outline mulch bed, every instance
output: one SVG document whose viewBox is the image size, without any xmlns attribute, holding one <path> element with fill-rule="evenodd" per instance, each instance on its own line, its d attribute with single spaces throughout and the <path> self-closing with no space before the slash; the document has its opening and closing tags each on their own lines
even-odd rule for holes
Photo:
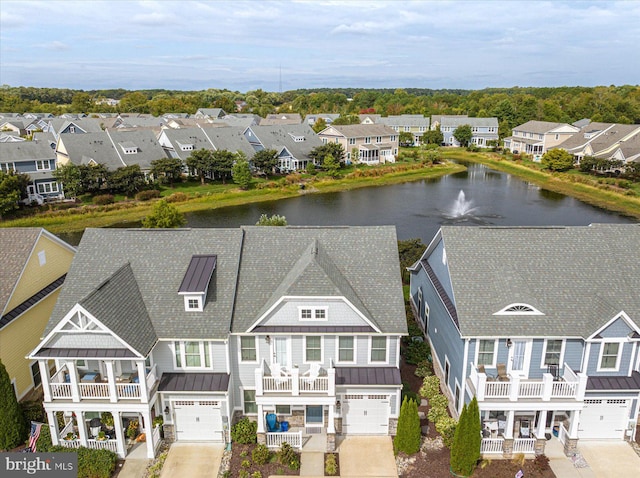
<svg viewBox="0 0 640 478">
<path fill-rule="evenodd" d="M 440 444 L 439 435 L 436 431 L 434 426 L 430 424 L 428 433 L 425 438 L 421 451 L 409 457 L 400 454 L 399 461 L 404 461 L 408 464 L 405 469 L 401 470 L 400 478 L 438 478 L 450 476 L 450 453 L 448 449 Z M 495 460 L 485 460 L 480 463 L 473 474 L 473 478 L 513 478 L 518 471 L 522 470 L 526 478 L 555 478 L 553 471 L 542 463 L 531 460 L 522 461 L 497 459 Z M 423 380 L 414 374 L 416 366 L 405 363 L 401 360 L 401 374 L 403 382 L 409 383 L 411 390 L 417 393 L 421 386 Z M 418 406 L 418 411 L 428 412 L 429 406 Z M 428 418 L 421 420 L 421 426 L 428 425 Z"/>
<path fill-rule="evenodd" d="M 272 475 L 290 475 L 299 476 L 299 470 L 290 470 L 289 468 L 278 463 L 268 463 L 260 466 L 253 463 L 252 456 L 252 450 L 257 446 L 254 444 L 247 445 L 234 443 L 232 449 L 232 455 L 230 463 L 230 478 L 235 478 L 239 477 L 240 471 L 245 470 L 249 472 L 249 476 L 256 471 L 260 471 L 263 478 L 266 478 Z M 242 462 L 246 460 L 250 463 L 250 467 L 243 467 Z"/>
</svg>

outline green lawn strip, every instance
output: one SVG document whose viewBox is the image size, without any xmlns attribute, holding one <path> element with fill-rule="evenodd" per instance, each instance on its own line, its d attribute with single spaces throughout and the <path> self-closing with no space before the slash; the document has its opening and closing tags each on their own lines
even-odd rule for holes
<svg viewBox="0 0 640 478">
<path fill-rule="evenodd" d="M 623 193 L 619 193 L 608 188 L 606 184 L 598 184 L 597 178 L 575 171 L 564 173 L 551 173 L 539 170 L 540 165 L 536 163 L 525 162 L 521 164 L 501 159 L 494 159 L 487 153 L 470 153 L 460 150 L 444 154 L 446 158 L 479 163 L 494 169 L 499 170 L 513 175 L 549 190 L 570 196 L 592 205 L 633 217 L 640 218 L 640 197 L 628 196 Z M 635 191 L 637 186 L 630 188 Z M 578 181 L 588 181 L 588 184 Z"/>
<path fill-rule="evenodd" d="M 304 190 L 297 184 L 284 185 L 273 188 L 266 187 L 242 192 L 235 184 L 208 184 L 203 187 L 199 184 L 185 182 L 185 187 L 166 188 L 161 196 L 169 196 L 175 192 L 183 192 L 192 197 L 186 201 L 174 203 L 181 212 L 185 213 L 295 197 L 303 193 L 325 193 L 411 181 L 441 176 L 464 170 L 464 166 L 449 163 L 444 165 L 398 171 L 379 176 L 367 176 L 344 179 L 320 179 L 308 182 Z M 0 227 L 43 227 L 54 233 L 81 231 L 89 227 L 107 227 L 122 223 L 139 221 L 149 214 L 155 201 L 135 202 L 131 201 L 96 207 L 73 208 L 59 211 L 49 211 L 33 216 L 11 220 L 6 220 L 0 223 Z"/>
</svg>

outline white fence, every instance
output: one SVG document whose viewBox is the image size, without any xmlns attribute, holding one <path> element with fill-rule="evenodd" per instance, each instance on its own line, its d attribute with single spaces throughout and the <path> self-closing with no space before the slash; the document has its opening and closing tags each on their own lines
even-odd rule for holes
<svg viewBox="0 0 640 478">
<path fill-rule="evenodd" d="M 513 442 L 513 453 L 535 453 L 535 442 L 536 442 L 535 438 L 515 438 Z"/>
<path fill-rule="evenodd" d="M 503 445 L 504 439 L 500 438 L 483 438 L 481 444 L 481 454 L 502 454 L 503 450 Z"/>
<path fill-rule="evenodd" d="M 297 432 L 268 433 L 266 435 L 266 446 L 270 448 L 280 448 L 284 442 L 288 443 L 292 448 L 302 449 L 302 431 Z"/>
<path fill-rule="evenodd" d="M 87 447 L 91 449 L 107 449 L 117 454 L 117 440 L 102 440 L 88 439 L 87 442 Z"/>
</svg>

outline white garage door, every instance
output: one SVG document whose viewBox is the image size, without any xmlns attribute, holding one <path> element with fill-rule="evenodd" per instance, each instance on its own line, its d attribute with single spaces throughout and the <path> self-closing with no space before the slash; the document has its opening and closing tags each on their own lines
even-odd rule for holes
<svg viewBox="0 0 640 478">
<path fill-rule="evenodd" d="M 219 401 L 200 401 L 195 400 L 191 401 L 174 401 L 176 441 L 223 441 L 221 410 Z"/>
<path fill-rule="evenodd" d="M 342 414 L 343 418 L 342 431 L 346 434 L 363 434 L 384 435 L 388 434 L 390 403 L 388 395 L 345 395 L 342 406 Z"/>
<path fill-rule="evenodd" d="M 589 399 L 584 402 L 585 406 L 580 415 L 580 421 L 578 427 L 578 437 L 582 439 L 623 439 L 629 413 L 630 400 L 622 399 Z"/>
</svg>

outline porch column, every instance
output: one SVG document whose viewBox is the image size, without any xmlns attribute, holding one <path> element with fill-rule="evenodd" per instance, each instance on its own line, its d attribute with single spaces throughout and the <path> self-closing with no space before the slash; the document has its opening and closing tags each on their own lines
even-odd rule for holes
<svg viewBox="0 0 640 478">
<path fill-rule="evenodd" d="M 87 430 L 84 416 L 84 412 L 80 411 L 75 412 L 76 417 L 76 421 L 78 429 L 79 438 L 82 446 L 87 447 L 88 445 L 88 441 Z"/>
<path fill-rule="evenodd" d="M 70 384 L 72 399 L 75 403 L 80 401 L 79 382 L 78 374 L 76 369 L 75 362 L 71 361 L 65 362 L 70 379 Z"/>
<path fill-rule="evenodd" d="M 571 417 L 570 424 L 568 432 L 569 434 L 569 438 L 573 439 L 577 438 L 577 433 L 580 416 L 580 410 L 575 410 L 571 412 Z"/>
<path fill-rule="evenodd" d="M 335 425 L 334 421 L 335 411 L 335 404 L 330 404 L 328 408 L 328 416 L 327 433 L 331 434 L 335 434 Z"/>
<path fill-rule="evenodd" d="M 38 360 L 38 366 L 39 366 L 43 392 L 44 396 L 44 402 L 51 402 L 50 378 L 49 373 L 48 360 Z"/>
<path fill-rule="evenodd" d="M 263 395 L 263 381 L 262 376 L 263 378 L 262 365 L 260 368 L 256 368 L 254 371 L 254 375 L 256 390 L 256 396 L 260 396 Z"/>
<path fill-rule="evenodd" d="M 335 391 L 335 374 L 336 370 L 333 366 L 327 370 L 328 378 L 328 395 L 331 396 L 335 396 L 336 392 Z"/>
<path fill-rule="evenodd" d="M 109 391 L 110 401 L 113 402 L 117 402 L 118 400 L 116 382 L 113 361 L 105 361 L 105 363 L 107 374 Z"/>
<path fill-rule="evenodd" d="M 515 413 L 513 410 L 509 410 L 508 412 L 507 410 L 507 421 L 505 429 L 504 436 L 507 439 L 512 439 L 513 437 L 514 417 Z"/>
<path fill-rule="evenodd" d="M 535 434 L 537 438 L 544 438 L 545 436 L 546 424 L 547 411 L 546 410 L 542 410 L 540 411 L 539 411 L 537 427 L 536 432 Z"/>
<path fill-rule="evenodd" d="M 146 370 L 144 361 L 137 361 L 136 363 L 137 367 L 138 375 L 140 398 L 143 403 L 148 403 L 148 398 L 149 400 L 148 394 L 146 378 Z"/>
<path fill-rule="evenodd" d="M 519 392 L 520 378 L 520 377 L 515 375 L 511 375 L 510 378 L 509 401 L 518 401 Z"/>
<path fill-rule="evenodd" d="M 58 421 L 55 412 L 51 411 L 47 411 L 47 417 L 50 427 L 49 426 L 52 443 L 54 446 L 59 444 L 60 437 L 59 436 Z"/>
<path fill-rule="evenodd" d="M 553 375 L 547 373 L 543 373 L 543 382 L 542 401 L 550 401 L 552 395 L 553 383 Z"/>
<path fill-rule="evenodd" d="M 477 373 L 477 381 L 474 385 L 476 388 L 476 397 L 478 401 L 484 401 L 485 397 L 486 383 L 487 377 L 485 373 Z"/>
<path fill-rule="evenodd" d="M 263 406 L 262 404 L 258 404 L 257 406 L 258 410 L 257 417 L 257 433 L 265 433 L 265 419 Z"/>
<path fill-rule="evenodd" d="M 579 381 L 576 396 L 576 400 L 580 400 L 580 401 L 584 400 L 584 399 L 586 388 L 588 377 L 585 373 L 581 372 L 577 374 L 577 376 Z"/>
<path fill-rule="evenodd" d="M 123 428 L 121 418 L 120 412 L 113 410 L 112 409 L 111 413 L 114 419 L 114 429 L 117 449 L 117 453 L 120 457 L 124 459 L 126 455 L 126 448 L 124 440 Z"/>
<path fill-rule="evenodd" d="M 144 431 L 146 435 L 147 458 L 151 459 L 155 458 L 155 444 L 153 440 L 154 433 L 153 432 L 153 427 L 150 410 L 146 410 L 146 411 L 142 413 L 145 426 Z"/>
</svg>

